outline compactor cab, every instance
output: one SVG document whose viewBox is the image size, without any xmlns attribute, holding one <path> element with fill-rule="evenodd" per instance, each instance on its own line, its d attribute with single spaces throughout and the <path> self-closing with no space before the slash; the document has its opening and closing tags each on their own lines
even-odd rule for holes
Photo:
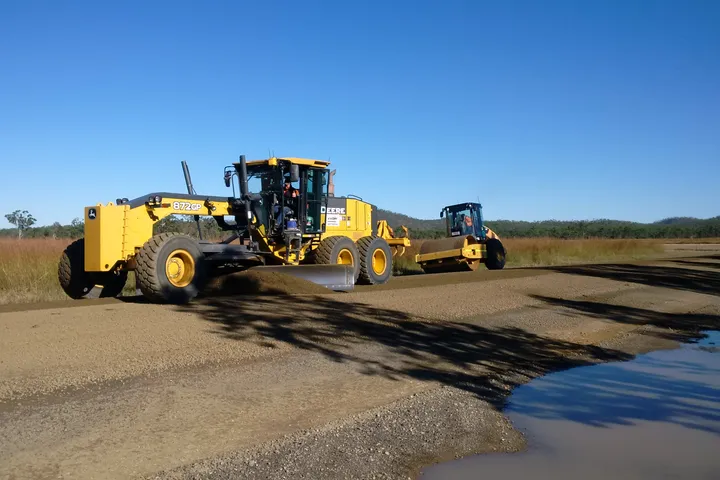
<svg viewBox="0 0 720 480">
<path fill-rule="evenodd" d="M 441 218 L 446 217 L 447 236 L 452 237 L 464 235 L 473 235 L 480 241 L 485 240 L 487 229 L 483 224 L 482 207 L 479 203 L 463 203 L 444 207 L 440 214 Z"/>
<path fill-rule="evenodd" d="M 432 273 L 462 271 L 475 271 L 481 263 L 485 263 L 486 267 L 492 270 L 504 268 L 506 251 L 497 234 L 483 224 L 482 204 L 470 202 L 446 206 L 441 210 L 440 217 L 446 219 L 446 230 L 447 238 L 424 241 L 415 259 L 425 273 Z"/>
</svg>

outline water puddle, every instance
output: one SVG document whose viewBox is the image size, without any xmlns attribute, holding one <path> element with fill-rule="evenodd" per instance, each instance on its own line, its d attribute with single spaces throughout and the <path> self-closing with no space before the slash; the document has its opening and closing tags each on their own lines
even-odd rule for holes
<svg viewBox="0 0 720 480">
<path fill-rule="evenodd" d="M 480 455 L 429 467 L 422 473 L 420 480 L 444 480 L 509 478 L 556 479 L 562 478 L 603 479 L 611 478 L 638 479 L 680 478 L 685 479 L 720 478 L 720 332 L 716 331 L 697 343 L 687 344 L 676 350 L 652 352 L 625 363 L 613 363 L 577 368 L 539 378 L 517 388 L 512 394 L 506 413 L 516 427 L 526 435 L 529 449 L 521 453 Z"/>
</svg>

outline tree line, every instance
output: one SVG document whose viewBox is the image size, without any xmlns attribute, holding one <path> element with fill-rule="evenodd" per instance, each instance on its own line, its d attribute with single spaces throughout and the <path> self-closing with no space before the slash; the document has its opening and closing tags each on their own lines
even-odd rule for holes
<svg viewBox="0 0 720 480">
<path fill-rule="evenodd" d="M 664 223 L 660 222 L 647 224 L 609 220 L 579 221 L 552 221 L 530 222 L 500 220 L 492 221 L 486 221 L 485 225 L 504 238 L 527 238 L 548 237 L 562 239 L 602 238 L 613 239 L 658 239 L 697 238 L 720 238 L 720 216 L 715 218 L 703 220 L 699 219 L 680 223 Z M 442 238 L 447 235 L 446 230 L 442 228 L 418 229 L 409 229 L 410 237 L 419 239 Z"/>
<path fill-rule="evenodd" d="M 683 218 L 672 218 L 653 223 L 641 223 L 610 220 L 574 221 L 558 221 L 552 220 L 536 222 L 502 220 L 486 221 L 486 225 L 503 238 L 520 238 L 549 237 L 563 239 L 599 238 L 622 239 L 638 238 L 642 239 L 703 238 L 720 238 L 720 216 L 708 219 Z M 78 238 L 82 236 L 84 224 L 82 220 L 76 217 L 69 225 L 62 225 L 57 222 L 49 226 L 34 227 L 35 219 L 27 211 L 16 211 L 5 216 L 15 228 L 0 229 L 0 236 L 10 236 L 32 238 Z M 421 220 L 403 216 L 382 215 L 386 212 L 381 210 L 378 218 L 386 220 L 395 231 L 399 232 L 400 225 L 409 226 L 410 238 L 425 239 L 446 237 L 443 220 Z M 193 217 L 169 216 L 154 225 L 154 233 L 175 232 L 184 233 L 198 237 L 198 227 Z M 208 217 L 200 217 L 200 230 L 204 238 L 218 238 L 228 233 L 221 231 L 214 220 Z"/>
<path fill-rule="evenodd" d="M 49 226 L 32 227 L 33 221 L 27 220 L 29 213 L 22 222 L 15 223 L 8 218 L 9 222 L 13 224 L 15 228 L 0 229 L 0 237 L 39 238 L 66 238 L 71 239 L 83 237 L 84 232 L 84 221 L 79 218 L 74 219 L 69 225 L 61 225 L 58 221 Z M 154 227 L 154 234 L 170 232 L 184 233 L 198 238 L 198 226 L 193 218 L 186 218 L 169 216 L 156 223 Z M 221 230 L 213 218 L 206 217 L 200 219 L 200 229 L 204 238 L 213 238 L 223 235 Z"/>
</svg>

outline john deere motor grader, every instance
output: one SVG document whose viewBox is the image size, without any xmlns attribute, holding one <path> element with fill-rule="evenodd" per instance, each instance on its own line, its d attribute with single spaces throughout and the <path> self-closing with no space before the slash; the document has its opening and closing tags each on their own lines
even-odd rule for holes
<svg viewBox="0 0 720 480">
<path fill-rule="evenodd" d="M 497 234 L 483 224 L 482 205 L 478 203 L 462 203 L 444 207 L 440 213 L 440 218 L 445 217 L 446 221 L 447 238 L 429 240 L 423 242 L 415 259 L 425 273 L 433 273 L 463 271 L 476 271 L 481 263 L 485 263 L 486 267 L 491 270 L 504 268 L 505 264 L 506 251 Z"/>
<path fill-rule="evenodd" d="M 408 238 L 394 238 L 385 221 L 376 221 L 376 208 L 358 197 L 335 197 L 328 162 L 297 158 L 274 158 L 247 162 L 243 154 L 240 161 L 224 168 L 225 185 L 233 188 L 233 197 L 196 195 L 186 163 L 182 162 L 188 193 L 153 193 L 130 200 L 126 199 L 85 208 L 84 238 L 71 243 L 61 256 L 58 271 L 59 281 L 66 294 L 75 299 L 86 297 L 97 286 L 101 287 L 100 296 L 117 296 L 123 290 L 129 271 L 135 271 L 137 286 L 145 297 L 156 302 L 185 303 L 197 296 L 212 276 L 248 269 L 277 271 L 306 279 L 338 291 L 351 290 L 356 283 L 383 284 L 392 276 L 392 255 L 410 244 Z M 170 233 L 153 234 L 153 225 L 172 214 L 194 216 L 198 223 L 199 239 L 184 234 Z M 210 216 L 229 236 L 221 242 L 202 240 L 199 216 Z M 249 179 L 259 179 L 260 192 L 249 192 Z M 286 191 L 285 185 L 299 184 L 299 188 Z M 234 177 L 238 179 L 239 195 L 236 196 Z"/>
</svg>

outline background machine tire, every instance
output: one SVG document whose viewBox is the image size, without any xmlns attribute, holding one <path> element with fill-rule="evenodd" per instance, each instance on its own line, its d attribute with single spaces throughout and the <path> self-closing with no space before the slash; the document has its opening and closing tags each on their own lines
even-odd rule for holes
<svg viewBox="0 0 720 480">
<path fill-rule="evenodd" d="M 204 256 L 196 240 L 190 236 L 174 233 L 164 233 L 155 236 L 145 243 L 143 247 L 137 255 L 136 275 L 138 287 L 147 298 L 153 301 L 180 304 L 188 302 L 197 296 L 205 286 L 207 279 L 207 271 L 204 260 Z"/>
<path fill-rule="evenodd" d="M 495 238 L 491 238 L 486 241 L 486 249 L 487 257 L 485 261 L 486 267 L 490 270 L 499 270 L 504 268 L 506 261 L 506 251 L 501 241 Z"/>
<path fill-rule="evenodd" d="M 357 282 L 360 274 L 360 254 L 356 245 L 349 237 L 341 236 L 332 236 L 324 239 L 320 244 L 314 253 L 314 263 L 319 264 L 331 264 L 352 265 L 354 268 L 354 281 Z"/>
<path fill-rule="evenodd" d="M 359 272 L 358 282 L 364 284 L 373 285 L 384 284 L 391 278 L 393 267 L 393 257 L 391 249 L 386 240 L 377 236 L 367 236 L 359 239 L 357 243 L 359 254 L 360 274 Z"/>
<path fill-rule="evenodd" d="M 68 296 L 74 299 L 81 299 L 87 297 L 96 285 L 102 286 L 99 297 L 116 297 L 122 292 L 128 277 L 128 271 L 112 272 L 86 272 L 84 262 L 84 239 L 80 238 L 68 245 L 61 256 L 58 268 L 58 277 L 61 287 Z"/>
</svg>

